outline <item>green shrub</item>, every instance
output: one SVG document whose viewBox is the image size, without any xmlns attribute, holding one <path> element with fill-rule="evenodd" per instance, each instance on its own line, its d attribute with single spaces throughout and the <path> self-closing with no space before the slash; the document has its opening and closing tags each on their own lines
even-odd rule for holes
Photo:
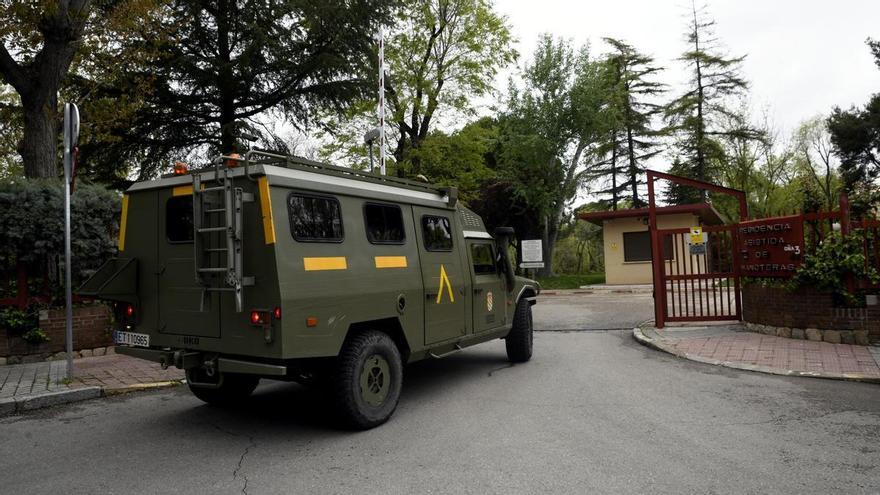
<svg viewBox="0 0 880 495">
<path fill-rule="evenodd" d="M 789 283 L 789 288 L 812 288 L 833 293 L 835 297 L 850 304 L 858 304 L 857 299 L 847 290 L 847 280 L 852 279 L 856 281 L 866 280 L 874 284 L 880 282 L 880 276 L 876 269 L 867 265 L 864 250 L 864 232 L 856 231 L 845 237 L 836 231 L 824 239 L 814 253 L 806 255 L 803 263 Z"/>
<path fill-rule="evenodd" d="M 63 265 L 64 245 L 64 217 L 63 182 L 56 180 L 18 180 L 0 182 L 0 269 L 14 280 L 15 263 L 22 262 L 26 264 L 30 276 L 35 277 L 46 273 L 55 286 L 49 287 L 52 296 L 60 291 L 58 266 Z M 116 252 L 116 240 L 121 202 L 120 194 L 100 186 L 78 182 L 71 201 L 72 273 L 75 285 L 87 278 L 103 263 Z"/>
</svg>

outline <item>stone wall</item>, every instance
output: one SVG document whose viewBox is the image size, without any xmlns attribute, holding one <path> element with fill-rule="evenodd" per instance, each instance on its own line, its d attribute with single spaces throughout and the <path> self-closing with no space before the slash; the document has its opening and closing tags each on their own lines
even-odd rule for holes
<svg viewBox="0 0 880 495">
<path fill-rule="evenodd" d="M 807 332 L 813 336 L 815 340 L 821 340 L 841 342 L 847 340 L 864 345 L 880 342 L 880 305 L 867 306 L 863 308 L 847 308 L 835 307 L 831 294 L 804 289 L 792 292 L 782 288 L 748 285 L 742 288 L 743 321 L 751 324 L 749 328 L 764 333 L 784 334 L 792 335 L 796 338 L 808 338 Z"/>
<path fill-rule="evenodd" d="M 19 356 L 31 356 L 30 360 L 46 358 L 54 354 L 65 351 L 65 308 L 54 308 L 41 311 L 39 317 L 39 327 L 49 336 L 49 341 L 36 346 L 29 344 L 17 336 L 11 336 L 0 328 L 0 357 Z M 73 347 L 75 351 L 86 349 L 102 348 L 112 344 L 111 319 L 110 309 L 106 305 L 98 304 L 96 305 L 76 307 L 73 310 Z"/>
</svg>

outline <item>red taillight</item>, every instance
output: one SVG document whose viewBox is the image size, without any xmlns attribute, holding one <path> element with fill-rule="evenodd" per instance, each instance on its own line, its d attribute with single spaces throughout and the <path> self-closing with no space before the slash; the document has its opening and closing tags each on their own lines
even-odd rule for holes
<svg viewBox="0 0 880 495">
<path fill-rule="evenodd" d="M 260 312 L 258 311 L 252 311 L 250 317 L 250 319 L 251 323 L 256 325 L 262 323 L 262 316 Z"/>
<path fill-rule="evenodd" d="M 274 319 L 279 320 L 281 319 L 281 308 L 279 307 L 275 307 L 273 314 Z"/>
<path fill-rule="evenodd" d="M 126 316 L 130 318 L 131 317 L 134 315 L 134 308 L 132 304 L 128 304 L 126 307 L 125 312 Z"/>
</svg>

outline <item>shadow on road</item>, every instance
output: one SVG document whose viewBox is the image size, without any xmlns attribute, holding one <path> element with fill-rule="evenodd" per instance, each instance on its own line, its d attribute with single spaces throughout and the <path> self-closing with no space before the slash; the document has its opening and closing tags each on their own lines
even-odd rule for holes
<svg viewBox="0 0 880 495">
<path fill-rule="evenodd" d="M 253 395 L 246 401 L 231 407 L 216 407 L 200 403 L 191 408 L 170 408 L 167 413 L 158 415 L 156 420 L 166 424 L 172 430 L 188 424 L 198 423 L 210 425 L 213 429 L 237 436 L 243 424 L 251 431 L 257 426 L 261 435 L 280 433 L 337 431 L 341 433 L 351 434 L 340 427 L 326 390 L 315 387 L 306 387 L 296 383 L 276 382 L 265 380 Z M 477 349 L 465 351 L 441 360 L 425 360 L 406 366 L 399 408 L 418 403 L 437 394 L 441 388 L 454 388 L 472 380 L 486 377 L 511 366 L 503 351 Z M 171 401 L 182 400 L 189 392 L 184 385 Z"/>
</svg>

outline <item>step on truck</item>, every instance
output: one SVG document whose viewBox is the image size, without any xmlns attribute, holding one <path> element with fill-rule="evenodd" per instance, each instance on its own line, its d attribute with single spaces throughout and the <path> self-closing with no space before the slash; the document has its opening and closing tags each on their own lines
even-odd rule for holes
<svg viewBox="0 0 880 495">
<path fill-rule="evenodd" d="M 491 236 L 480 217 L 457 201 L 457 189 L 337 167 L 300 158 L 253 150 L 242 156 L 218 156 L 211 167 L 191 172 L 176 166 L 174 174 L 133 184 L 123 195 L 117 257 L 107 262 L 77 292 L 114 302 L 116 352 L 185 369 L 187 385 L 195 396 L 212 405 L 234 404 L 249 396 L 262 378 L 326 386 L 341 420 L 353 428 L 370 428 L 386 422 L 396 408 L 401 392 L 404 364 L 424 359 L 440 359 L 474 344 L 504 338 L 510 361 L 527 362 L 532 354 L 532 307 L 540 289 L 536 282 L 515 276 L 508 252 L 513 229 L 499 227 Z"/>
</svg>

